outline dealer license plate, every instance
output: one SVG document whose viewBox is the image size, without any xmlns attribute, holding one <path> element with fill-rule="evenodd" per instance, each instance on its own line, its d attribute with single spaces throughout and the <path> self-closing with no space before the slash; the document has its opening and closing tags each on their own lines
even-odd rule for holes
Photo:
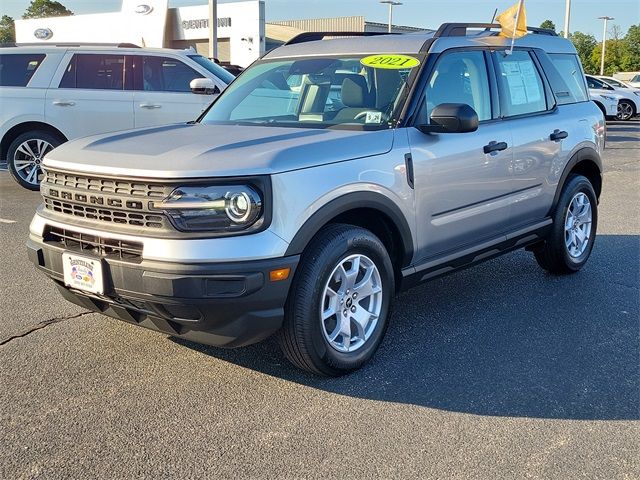
<svg viewBox="0 0 640 480">
<path fill-rule="evenodd" d="M 104 290 L 102 267 L 101 261 L 97 259 L 67 253 L 63 253 L 62 257 L 63 261 L 63 267 L 64 281 L 67 286 L 80 290 L 97 294 L 102 294 Z"/>
</svg>

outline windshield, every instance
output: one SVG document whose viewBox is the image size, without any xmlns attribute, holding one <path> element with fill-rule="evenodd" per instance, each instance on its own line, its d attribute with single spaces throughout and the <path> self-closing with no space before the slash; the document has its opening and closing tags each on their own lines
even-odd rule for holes
<svg viewBox="0 0 640 480">
<path fill-rule="evenodd" d="M 622 88 L 627 88 L 627 86 L 623 83 L 614 79 L 610 78 L 607 78 L 605 79 L 606 83 L 607 83 L 612 86 Z"/>
<path fill-rule="evenodd" d="M 408 91 L 408 84 L 415 76 L 410 74 L 421 62 L 415 57 L 400 55 L 379 55 L 364 57 L 356 57 L 291 59 L 259 62 L 244 72 L 216 101 L 200 122 L 207 124 L 254 124 L 273 126 L 319 128 L 345 127 L 372 130 L 394 127 Z"/>
<path fill-rule="evenodd" d="M 189 58 L 190 58 L 213 74 L 227 85 L 232 82 L 236 78 L 226 70 L 210 60 L 200 55 L 190 55 Z"/>
</svg>

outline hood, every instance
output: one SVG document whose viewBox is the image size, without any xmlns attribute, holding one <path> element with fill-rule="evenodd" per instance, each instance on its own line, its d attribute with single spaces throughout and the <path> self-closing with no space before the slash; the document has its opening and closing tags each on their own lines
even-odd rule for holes
<svg viewBox="0 0 640 480">
<path fill-rule="evenodd" d="M 164 178 L 191 178 L 217 176 L 237 176 L 271 174 L 382 154 L 391 150 L 393 142 L 393 130 L 362 131 L 227 125 L 179 124 L 159 127 L 86 137 L 66 143 L 48 153 L 43 165 L 54 168 L 107 175 Z"/>
</svg>

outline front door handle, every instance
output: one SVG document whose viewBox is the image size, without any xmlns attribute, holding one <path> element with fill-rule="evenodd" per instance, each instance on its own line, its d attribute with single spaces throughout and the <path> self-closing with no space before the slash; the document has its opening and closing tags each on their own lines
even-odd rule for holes
<svg viewBox="0 0 640 480">
<path fill-rule="evenodd" d="M 138 105 L 142 108 L 149 109 L 156 109 L 161 108 L 161 105 L 157 104 L 154 104 L 145 103 Z"/>
<path fill-rule="evenodd" d="M 74 101 L 64 100 L 54 100 L 52 103 L 57 106 L 74 106 L 75 104 L 75 102 Z"/>
<path fill-rule="evenodd" d="M 567 138 L 569 134 L 565 131 L 560 131 L 559 129 L 555 129 L 553 133 L 550 134 L 550 140 L 555 141 L 561 140 Z"/>
<path fill-rule="evenodd" d="M 496 151 L 500 151 L 505 150 L 508 148 L 508 144 L 505 142 L 501 142 L 491 141 L 489 144 L 484 146 L 483 150 L 485 154 L 488 154 Z"/>
</svg>

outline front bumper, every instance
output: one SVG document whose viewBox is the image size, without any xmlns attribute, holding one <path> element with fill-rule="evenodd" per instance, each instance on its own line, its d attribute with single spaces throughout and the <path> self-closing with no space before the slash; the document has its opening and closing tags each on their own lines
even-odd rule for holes
<svg viewBox="0 0 640 480">
<path fill-rule="evenodd" d="M 255 343 L 271 335 L 281 327 L 284 314 L 284 307 L 299 257 L 295 256 L 227 263 L 173 263 L 151 260 L 135 263 L 113 258 L 102 258 L 105 290 L 103 295 L 96 295 L 69 288 L 64 284 L 62 261 L 64 249 L 48 243 L 32 234 L 27 243 L 29 258 L 40 270 L 53 280 L 64 297 L 68 300 L 85 308 L 125 321 L 195 342 L 218 346 L 237 347 Z M 283 268 L 292 269 L 287 280 L 269 281 L 269 271 Z"/>
</svg>

